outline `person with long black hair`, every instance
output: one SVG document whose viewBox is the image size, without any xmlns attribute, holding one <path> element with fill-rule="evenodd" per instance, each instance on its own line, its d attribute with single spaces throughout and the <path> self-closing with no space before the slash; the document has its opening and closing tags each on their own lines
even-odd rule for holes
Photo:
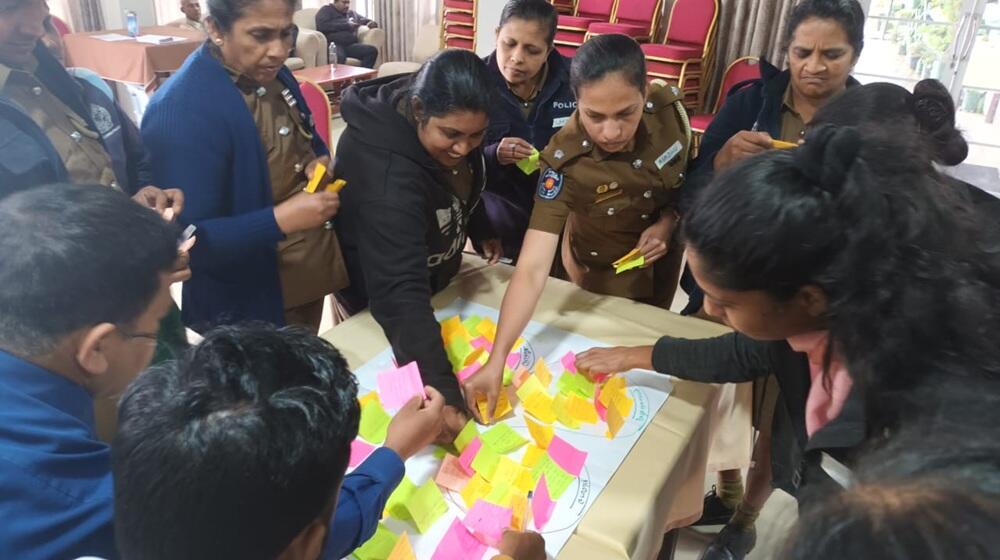
<svg viewBox="0 0 1000 560">
<path fill-rule="evenodd" d="M 486 171 L 482 148 L 492 98 L 485 64 L 470 51 L 446 50 L 429 59 L 416 74 L 367 82 L 347 91 L 341 110 L 348 127 L 339 141 L 335 174 L 349 183 L 342 193 L 343 206 L 337 224 L 351 282 L 350 288 L 340 294 L 343 305 L 352 313 L 368 307 L 384 331 L 399 364 L 417 361 L 424 382 L 438 389 L 446 398 L 446 433 L 452 438 L 466 423 L 461 390 L 448 360 L 430 301 L 433 294 L 445 288 L 460 268 L 465 241 L 471 236 L 493 263 L 502 253 L 481 203 Z"/>
</svg>

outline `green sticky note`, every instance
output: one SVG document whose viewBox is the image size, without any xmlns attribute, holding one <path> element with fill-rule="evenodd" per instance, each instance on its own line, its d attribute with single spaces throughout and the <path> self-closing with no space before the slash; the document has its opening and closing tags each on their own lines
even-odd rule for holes
<svg viewBox="0 0 1000 560">
<path fill-rule="evenodd" d="M 377 527 L 373 536 L 360 547 L 355 550 L 352 554 L 359 560 L 386 560 L 392 552 L 397 542 L 399 537 L 380 523 Z"/>
<path fill-rule="evenodd" d="M 639 257 L 625 262 L 615 267 L 615 275 L 620 274 L 624 272 L 644 266 L 645 262 L 644 256 L 639 256 Z"/>
<path fill-rule="evenodd" d="M 475 420 L 469 420 L 457 436 L 454 441 L 455 448 L 460 452 L 464 451 L 465 447 L 474 439 L 480 435 Z"/>
<path fill-rule="evenodd" d="M 490 482 L 500 461 L 501 455 L 488 446 L 483 445 L 473 460 L 471 465 L 474 471 Z"/>
<path fill-rule="evenodd" d="M 435 447 L 433 454 L 434 457 L 439 460 L 443 460 L 448 453 L 447 449 L 440 447 Z"/>
<path fill-rule="evenodd" d="M 565 471 L 554 462 L 547 452 L 535 466 L 532 471 L 532 475 L 536 482 L 544 475 L 552 498 L 556 501 L 563 495 L 570 485 L 574 481 L 575 477 Z"/>
<path fill-rule="evenodd" d="M 540 152 L 536 149 L 533 149 L 532 155 L 517 162 L 518 167 L 525 175 L 530 175 L 539 169 Z"/>
<path fill-rule="evenodd" d="M 387 429 L 391 418 L 381 405 L 376 399 L 365 404 L 362 408 L 359 429 L 359 435 L 365 440 L 371 443 L 380 444 L 384 442 L 387 434 Z"/>
<path fill-rule="evenodd" d="M 476 328 L 483 318 L 477 315 L 471 315 L 465 319 L 462 323 L 466 330 L 470 333 L 476 333 Z"/>
<path fill-rule="evenodd" d="M 448 506 L 439 488 L 434 480 L 430 479 L 418 488 L 416 490 L 408 502 L 408 509 L 414 524 L 420 533 L 424 533 L 433 526 L 435 522 L 448 512 Z"/>
<path fill-rule="evenodd" d="M 511 385 L 513 379 L 514 371 L 505 365 L 503 373 L 502 385 L 506 387 Z"/>
<path fill-rule="evenodd" d="M 527 444 L 529 442 L 506 424 L 497 424 L 481 435 L 481 439 L 483 444 L 500 454 L 508 454 Z"/>
<path fill-rule="evenodd" d="M 404 476 L 400 483 L 390 496 L 386 503 L 385 511 L 387 515 L 402 520 L 411 520 L 411 515 L 407 508 L 408 503 L 416 492 L 417 488 L 414 484 L 408 477 Z"/>
<path fill-rule="evenodd" d="M 464 368 L 464 362 L 473 351 L 472 347 L 468 341 L 460 337 L 456 337 L 450 343 L 446 348 L 446 353 L 454 371 L 459 371 Z"/>
<path fill-rule="evenodd" d="M 584 375 L 569 373 L 571 372 L 564 372 L 559 379 L 557 387 L 561 393 L 575 393 L 582 397 L 589 399 L 593 399 L 595 395 L 595 384 L 587 379 Z"/>
</svg>

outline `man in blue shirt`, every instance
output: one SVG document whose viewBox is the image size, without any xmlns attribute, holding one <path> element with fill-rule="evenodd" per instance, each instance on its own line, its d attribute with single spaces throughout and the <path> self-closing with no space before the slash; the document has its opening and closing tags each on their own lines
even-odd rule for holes
<svg viewBox="0 0 1000 560">
<path fill-rule="evenodd" d="M 0 200 L 0 336 L 0 520 L 0 558 L 36 559 L 69 558 L 93 554 L 115 559 L 112 528 L 110 450 L 95 434 L 93 399 L 117 396 L 153 356 L 159 322 L 172 304 L 168 288 L 177 255 L 177 229 L 152 210 L 137 205 L 121 192 L 87 185 L 54 185 L 25 190 Z"/>
<path fill-rule="evenodd" d="M 371 534 L 388 497 L 376 492 L 361 492 L 354 482 L 341 487 L 360 419 L 356 381 L 340 353 L 325 340 L 298 329 L 256 325 L 217 328 L 202 343 L 180 360 L 149 369 L 132 384 L 120 403 L 119 430 L 113 445 L 112 461 L 115 480 L 116 537 L 122 557 L 129 560 L 216 559 L 220 558 L 309 560 L 344 557 Z M 385 444 L 365 462 L 371 484 L 396 485 L 403 474 L 400 456 L 408 457 L 432 442 L 441 429 L 444 398 L 430 386 L 426 402 L 416 398 L 402 408 L 389 426 Z"/>
</svg>

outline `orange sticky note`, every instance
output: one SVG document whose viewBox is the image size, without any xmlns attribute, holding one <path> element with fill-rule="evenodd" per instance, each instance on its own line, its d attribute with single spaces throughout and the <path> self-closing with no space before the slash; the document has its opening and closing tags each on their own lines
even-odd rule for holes
<svg viewBox="0 0 1000 560">
<path fill-rule="evenodd" d="M 530 434 L 539 448 L 546 449 L 551 441 L 554 434 L 554 430 L 551 426 L 543 425 L 533 421 L 529 417 L 524 417 Z"/>
<path fill-rule="evenodd" d="M 623 263 L 627 262 L 638 256 L 640 252 L 638 248 L 636 248 L 612 263 L 612 266 L 617 268 Z"/>
<path fill-rule="evenodd" d="M 481 476 L 477 474 L 470 479 L 468 484 L 462 489 L 460 493 L 467 508 L 471 508 L 475 502 L 485 497 L 493 491 L 492 485 Z"/>
<path fill-rule="evenodd" d="M 463 339 L 470 340 L 468 334 L 463 325 L 460 317 L 456 315 L 447 319 L 440 324 L 443 342 L 447 345 L 456 337 L 462 337 Z"/>
<path fill-rule="evenodd" d="M 400 536 L 386 560 L 416 560 L 415 554 L 406 532 L 403 532 Z"/>
<path fill-rule="evenodd" d="M 324 179 L 327 178 L 327 169 L 325 165 L 321 163 L 317 163 L 312 176 L 304 190 L 309 193 L 315 193 Z"/>
<path fill-rule="evenodd" d="M 440 467 L 437 475 L 434 481 L 441 487 L 458 492 L 462 491 L 472 478 L 462 469 L 456 456 L 450 454 L 445 456 Z"/>
<path fill-rule="evenodd" d="M 599 400 L 605 407 L 609 407 L 612 400 L 616 393 L 626 391 L 626 382 L 624 378 L 620 376 L 614 376 L 603 385 L 600 390 Z"/>
<path fill-rule="evenodd" d="M 544 360 L 540 360 L 536 363 L 535 370 L 535 374 L 543 387 L 547 388 L 551 384 L 552 376 L 551 370 L 548 367 Z"/>
<path fill-rule="evenodd" d="M 364 407 L 367 403 L 372 402 L 380 402 L 377 392 L 371 391 L 358 399 L 360 407 Z"/>
<path fill-rule="evenodd" d="M 605 436 L 609 439 L 613 439 L 624 425 L 624 420 L 617 407 L 609 407 L 607 415 L 607 420 L 608 430 Z"/>
<path fill-rule="evenodd" d="M 596 409 L 592 401 L 585 399 L 574 393 L 566 397 L 566 411 L 570 417 L 580 422 L 593 424 L 598 422 L 598 417 Z"/>
<path fill-rule="evenodd" d="M 495 413 L 491 418 L 487 413 L 487 409 L 488 403 L 486 399 L 481 397 L 477 397 L 477 406 L 481 416 L 485 421 L 492 422 L 503 418 L 513 410 L 508 397 L 506 390 L 501 390 L 497 400 Z"/>
<path fill-rule="evenodd" d="M 526 495 L 512 494 L 510 500 L 510 506 L 512 511 L 511 528 L 517 531 L 524 531 L 529 519 L 530 512 Z"/>
<path fill-rule="evenodd" d="M 474 349 L 466 358 L 464 362 L 464 366 L 467 367 L 474 363 L 478 363 L 483 366 L 488 360 L 489 355 L 485 348 Z"/>
<path fill-rule="evenodd" d="M 538 391 L 531 394 L 525 399 L 521 400 L 525 411 L 529 413 L 540 421 L 546 424 L 551 424 L 556 421 L 557 416 L 553 409 L 553 400 L 548 394 L 543 391 Z"/>
<path fill-rule="evenodd" d="M 489 317 L 484 317 L 478 324 L 476 327 L 476 332 L 484 337 L 492 343 L 495 342 L 496 332 L 496 325 Z"/>
<path fill-rule="evenodd" d="M 518 389 L 528 378 L 532 376 L 531 372 L 526 368 L 521 366 L 514 372 L 513 381 L 513 385 Z"/>
<path fill-rule="evenodd" d="M 787 142 L 779 140 L 771 140 L 772 148 L 782 150 L 787 149 L 791 149 L 799 147 L 799 145 L 794 143 Z"/>
<path fill-rule="evenodd" d="M 529 444 L 522 459 L 522 465 L 528 468 L 533 468 L 544 455 L 545 454 L 545 450 L 533 444 Z"/>
<path fill-rule="evenodd" d="M 609 410 L 613 408 L 617 410 L 618 414 L 624 419 L 629 417 L 632 411 L 633 401 L 625 391 L 619 391 L 613 396 L 609 406 Z"/>
</svg>

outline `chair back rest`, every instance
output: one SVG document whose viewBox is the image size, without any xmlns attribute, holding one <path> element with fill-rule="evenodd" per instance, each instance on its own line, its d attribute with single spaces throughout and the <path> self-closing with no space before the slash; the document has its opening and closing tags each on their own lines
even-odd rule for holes
<svg viewBox="0 0 1000 560">
<path fill-rule="evenodd" d="M 316 15 L 319 9 L 311 8 L 299 10 L 293 14 L 293 23 L 301 29 L 308 29 L 315 30 L 317 29 L 316 22 Z"/>
<path fill-rule="evenodd" d="M 318 85 L 311 81 L 297 78 L 299 83 L 302 94 L 307 106 L 312 114 L 314 119 L 316 132 L 323 140 L 330 149 L 332 154 L 333 147 L 331 144 L 332 112 L 326 92 Z"/>
<path fill-rule="evenodd" d="M 676 0 L 672 8 L 666 35 L 666 42 L 679 42 L 699 45 L 705 47 L 715 26 L 719 9 L 719 0 Z"/>
<path fill-rule="evenodd" d="M 576 7 L 576 15 L 583 17 L 591 17 L 600 18 L 606 21 L 610 20 L 615 4 L 615 0 L 579 0 Z"/>
<path fill-rule="evenodd" d="M 619 1 L 615 14 L 615 23 L 634 25 L 642 27 L 649 27 L 655 19 L 662 5 L 662 0 L 629 0 L 625 1 Z"/>
<path fill-rule="evenodd" d="M 54 27 L 60 36 L 64 36 L 72 32 L 71 28 L 65 21 L 58 17 L 52 14 L 51 20 Z"/>
<path fill-rule="evenodd" d="M 432 23 L 420 27 L 416 36 L 412 52 L 412 62 L 422 63 L 429 59 L 441 49 L 440 38 L 441 33 L 439 24 Z"/>
</svg>

